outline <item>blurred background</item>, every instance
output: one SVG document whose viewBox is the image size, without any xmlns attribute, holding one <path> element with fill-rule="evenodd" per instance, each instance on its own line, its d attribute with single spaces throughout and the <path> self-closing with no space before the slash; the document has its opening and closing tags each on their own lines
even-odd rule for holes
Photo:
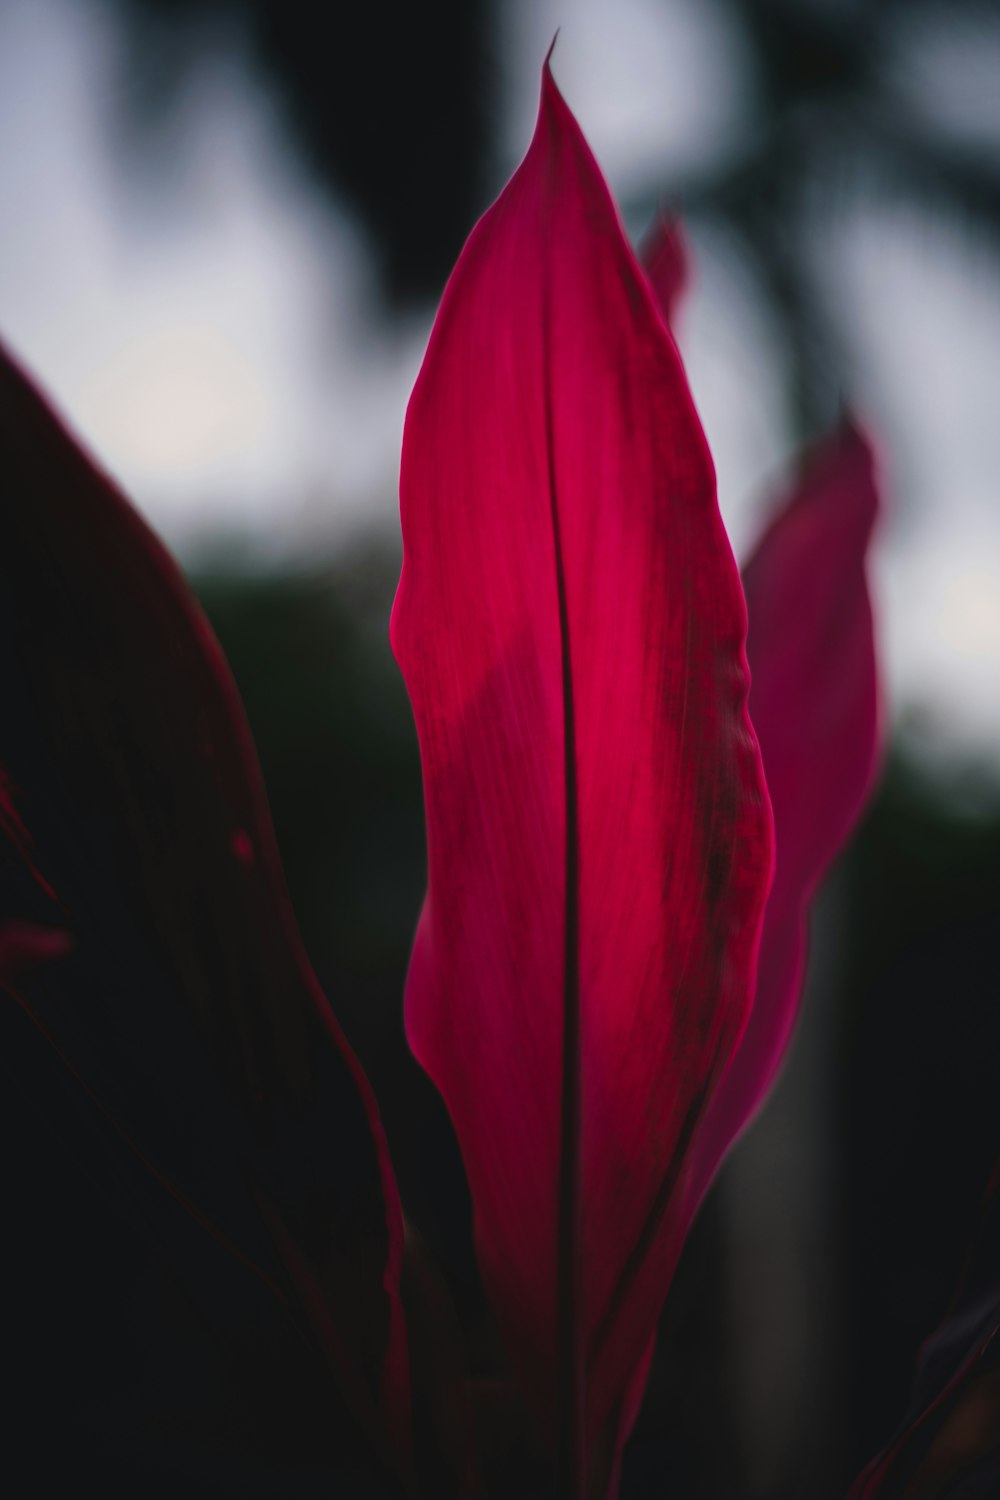
<svg viewBox="0 0 1000 1500">
<path fill-rule="evenodd" d="M 293 896 L 313 962 L 378 1092 L 405 1202 L 446 1273 L 469 1330 L 473 1365 L 481 1310 L 460 1161 L 444 1112 L 404 1049 L 400 997 L 424 876 L 419 766 L 406 697 L 387 646 L 388 613 L 399 565 L 396 483 L 403 415 L 441 289 L 467 232 L 530 140 L 542 58 L 559 27 L 554 69 L 637 238 L 663 203 L 684 217 L 697 280 L 679 323 L 680 342 L 717 465 L 722 508 L 739 557 L 747 554 L 797 450 L 850 404 L 878 435 L 888 504 L 872 567 L 887 678 L 887 766 L 870 815 L 818 902 L 804 1022 L 774 1100 L 730 1161 L 695 1231 L 667 1310 L 650 1392 L 627 1465 L 625 1496 L 835 1497 L 902 1415 L 918 1345 L 944 1312 L 1000 1137 L 1000 4 L 974 0 L 442 0 L 437 5 L 323 6 L 300 0 L 0 0 L 0 330 L 184 562 L 232 662 L 256 735 Z"/>
</svg>

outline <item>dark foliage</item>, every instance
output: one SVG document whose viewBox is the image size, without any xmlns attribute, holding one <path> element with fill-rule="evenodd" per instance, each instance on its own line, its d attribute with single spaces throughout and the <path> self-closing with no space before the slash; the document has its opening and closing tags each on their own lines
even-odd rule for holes
<svg viewBox="0 0 1000 1500">
<path fill-rule="evenodd" d="M 173 92 L 215 28 L 232 28 L 278 98 L 317 179 L 347 197 L 369 231 L 386 290 L 392 299 L 410 300 L 434 295 L 483 205 L 483 179 L 493 107 L 493 85 L 488 58 L 489 0 L 438 0 L 433 6 L 405 4 L 403 0 L 323 4 L 316 0 L 124 0 L 136 30 L 129 98 L 146 115 L 169 107 Z"/>
</svg>

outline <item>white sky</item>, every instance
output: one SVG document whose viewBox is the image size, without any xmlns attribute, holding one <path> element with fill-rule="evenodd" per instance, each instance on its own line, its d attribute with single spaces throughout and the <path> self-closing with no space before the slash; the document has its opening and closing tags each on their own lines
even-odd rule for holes
<svg viewBox="0 0 1000 1500">
<path fill-rule="evenodd" d="M 361 238 L 346 215 L 326 206 L 300 172 L 277 119 L 237 58 L 220 50 L 191 82 L 167 139 L 124 171 L 120 151 L 126 70 L 111 16 L 96 0 L 0 0 L 0 330 L 171 544 L 187 554 L 213 533 L 246 533 L 263 550 L 295 555 L 376 522 L 393 523 L 402 418 L 432 313 L 400 324 L 381 313 Z M 866 415 L 883 437 L 893 503 L 876 566 L 894 715 L 906 715 L 932 754 L 1000 759 L 1000 283 L 996 266 L 933 224 L 889 209 L 838 222 L 821 259 Z M 618 194 L 710 158 L 738 134 L 751 102 L 731 37 L 710 25 L 711 8 L 694 0 L 511 0 L 502 9 L 507 108 L 501 148 L 506 171 L 526 147 L 536 106 L 539 64 L 557 27 L 556 76 Z M 740 553 L 785 453 L 778 374 L 749 289 L 718 247 L 698 241 L 698 280 L 680 329 L 691 378 L 716 459 L 723 507 Z M 935 38 L 898 58 L 899 92 L 917 103 L 931 99 L 957 134 L 1000 147 L 1000 95 L 984 55 L 1000 61 L 1000 32 L 991 51 L 979 36 Z"/>
</svg>

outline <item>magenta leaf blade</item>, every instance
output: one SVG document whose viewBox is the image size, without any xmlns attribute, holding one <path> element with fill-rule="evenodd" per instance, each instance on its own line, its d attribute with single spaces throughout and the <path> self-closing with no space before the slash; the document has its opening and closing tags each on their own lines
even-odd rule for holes
<svg viewBox="0 0 1000 1500">
<path fill-rule="evenodd" d="M 447 289 L 406 419 L 401 482 L 404 564 L 393 616 L 393 642 L 413 703 L 423 762 L 430 879 L 407 982 L 406 1021 L 412 1048 L 441 1090 L 456 1126 L 473 1192 L 478 1253 L 489 1293 L 540 1425 L 560 1453 L 565 1493 L 579 1493 L 584 1467 L 654 1329 L 676 1236 L 675 1205 L 696 1129 L 746 1021 L 771 856 L 770 811 L 746 706 L 745 613 L 739 579 L 717 509 L 713 467 L 682 370 L 587 145 L 546 69 L 538 128 L 522 167 L 471 236 Z"/>
</svg>

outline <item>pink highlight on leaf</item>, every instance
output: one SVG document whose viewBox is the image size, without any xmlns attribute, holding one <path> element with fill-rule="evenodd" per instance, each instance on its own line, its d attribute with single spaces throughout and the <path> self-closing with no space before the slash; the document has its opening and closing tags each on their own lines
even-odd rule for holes
<svg viewBox="0 0 1000 1500">
<path fill-rule="evenodd" d="M 596 1446 L 650 1340 L 678 1248 L 677 1200 L 700 1121 L 746 1023 L 771 857 L 771 820 L 757 745 L 748 719 L 743 592 L 716 505 L 714 471 L 678 356 L 627 242 L 594 159 L 546 67 L 537 131 L 520 170 L 471 235 L 447 288 L 406 418 L 401 483 L 404 564 L 392 620 L 392 642 L 410 693 L 422 752 L 430 879 L 407 982 L 406 1019 L 411 1046 L 442 1092 L 456 1126 L 473 1193 L 477 1247 L 488 1292 L 539 1423 L 557 1450 L 564 1494 L 583 1495 Z"/>
</svg>

